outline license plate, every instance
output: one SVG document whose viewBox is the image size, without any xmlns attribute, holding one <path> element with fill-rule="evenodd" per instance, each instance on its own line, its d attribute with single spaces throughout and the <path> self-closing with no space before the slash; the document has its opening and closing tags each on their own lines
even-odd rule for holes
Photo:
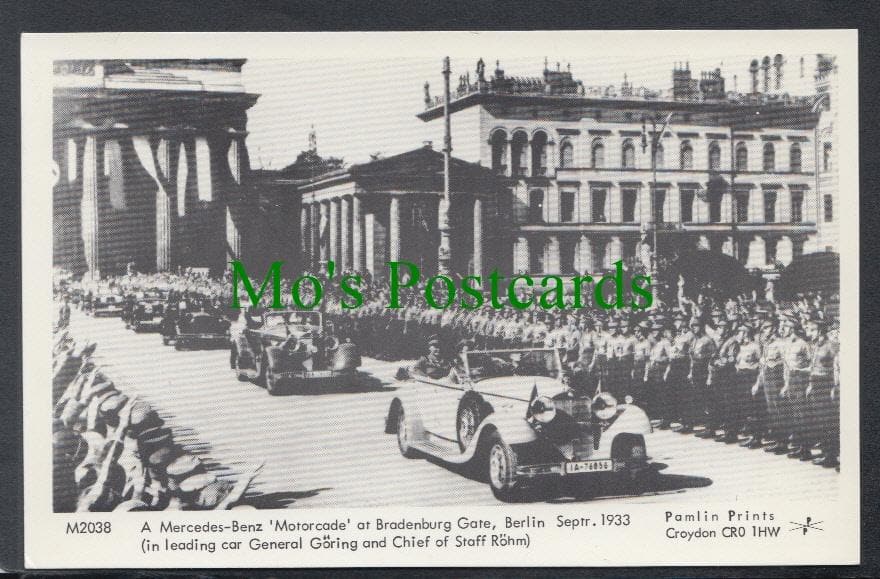
<svg viewBox="0 0 880 579">
<path fill-rule="evenodd" d="M 565 463 L 565 472 L 571 474 L 580 473 L 603 472 L 609 472 L 613 471 L 613 460 L 591 460 L 585 461 L 569 462 Z"/>
</svg>

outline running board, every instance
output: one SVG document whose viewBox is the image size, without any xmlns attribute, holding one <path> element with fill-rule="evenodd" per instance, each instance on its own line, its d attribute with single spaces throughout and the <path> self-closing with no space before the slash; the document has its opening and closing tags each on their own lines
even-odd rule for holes
<svg viewBox="0 0 880 579">
<path fill-rule="evenodd" d="M 427 440 L 423 440 L 413 444 L 413 448 L 449 463 L 458 464 L 463 464 L 469 461 L 473 453 L 462 453 L 459 448 L 458 443 L 446 440 L 429 434 L 426 434 Z"/>
</svg>

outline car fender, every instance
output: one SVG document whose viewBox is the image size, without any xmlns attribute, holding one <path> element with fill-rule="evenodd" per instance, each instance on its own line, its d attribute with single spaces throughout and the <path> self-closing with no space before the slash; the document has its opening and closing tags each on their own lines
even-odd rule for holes
<svg viewBox="0 0 880 579">
<path fill-rule="evenodd" d="M 501 409 L 496 409 L 496 411 L 486 417 L 481 423 L 473 440 L 478 440 L 484 431 L 486 432 L 497 431 L 506 443 L 511 444 L 522 444 L 534 442 L 538 439 L 538 435 L 535 431 L 529 424 L 522 413 L 517 411 Z"/>
<path fill-rule="evenodd" d="M 419 405 L 415 396 L 404 393 L 395 397 L 390 404 L 388 413 L 385 420 L 385 432 L 388 434 L 393 434 L 397 432 L 398 413 L 402 407 L 408 421 L 410 421 L 413 435 L 418 442 L 424 438 L 424 431 L 423 420 Z"/>
<path fill-rule="evenodd" d="M 651 434 L 652 430 L 649 418 L 643 410 L 637 406 L 631 404 L 626 406 L 618 417 L 602 434 L 600 440 L 600 445 L 596 455 L 607 456 L 611 456 L 611 449 L 614 438 L 619 434 L 624 433 L 643 435 Z"/>
</svg>

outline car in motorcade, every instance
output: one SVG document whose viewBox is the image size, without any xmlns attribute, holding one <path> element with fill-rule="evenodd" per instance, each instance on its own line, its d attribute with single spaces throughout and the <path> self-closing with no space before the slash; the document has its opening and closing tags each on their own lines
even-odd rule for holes
<svg viewBox="0 0 880 579">
<path fill-rule="evenodd" d="M 221 309 L 204 299 L 181 299 L 166 305 L 164 314 L 160 327 L 163 342 L 166 346 L 172 344 L 177 350 L 196 347 L 228 347 L 231 337 L 231 322 Z"/>
<path fill-rule="evenodd" d="M 92 294 L 87 311 L 94 316 L 121 316 L 124 304 L 124 296 L 118 288 L 109 286 L 99 286 Z"/>
<path fill-rule="evenodd" d="M 541 487 L 543 482 L 565 480 L 578 496 L 590 496 L 598 477 L 619 477 L 630 481 L 646 477 L 655 471 L 648 462 L 645 438 L 652 430 L 647 414 L 628 398 L 620 402 L 607 392 L 580 392 L 572 386 L 557 349 L 463 351 L 454 361 L 448 376 L 434 380 L 410 370 L 397 376 L 404 381 L 396 391 L 385 420 L 385 433 L 396 434 L 399 451 L 409 459 L 428 454 L 450 464 L 465 465 L 488 483 L 495 497 L 503 501 L 525 500 Z"/>
<path fill-rule="evenodd" d="M 135 292 L 133 296 L 126 301 L 123 319 L 127 327 L 139 331 L 145 327 L 160 328 L 164 320 L 169 295 L 167 290 L 157 288 L 153 288 L 140 292 Z"/>
<path fill-rule="evenodd" d="M 266 310 L 254 316 L 245 316 L 253 321 L 234 337 L 231 345 L 230 364 L 240 381 L 250 380 L 265 387 L 269 394 L 276 395 L 282 393 L 285 386 L 294 391 L 320 389 L 352 388 L 359 384 L 361 359 L 357 346 L 348 338 L 338 338 L 332 324 L 326 324 L 322 312 L 290 310 Z"/>
</svg>

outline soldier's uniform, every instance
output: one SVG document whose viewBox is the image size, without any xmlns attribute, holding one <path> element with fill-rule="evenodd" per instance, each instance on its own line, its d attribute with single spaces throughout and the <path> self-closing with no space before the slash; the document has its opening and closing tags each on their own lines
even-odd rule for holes
<svg viewBox="0 0 880 579">
<path fill-rule="evenodd" d="M 707 430 L 714 430 L 723 426 L 725 431 L 723 440 L 728 443 L 736 442 L 739 430 L 742 426 L 739 416 L 742 397 L 738 395 L 736 368 L 736 363 L 740 344 L 736 337 L 728 333 L 727 321 L 721 320 L 716 327 L 717 331 L 716 336 L 720 345 L 710 367 L 711 378 L 707 390 L 708 421 Z"/>
<path fill-rule="evenodd" d="M 785 381 L 784 394 L 787 416 L 787 423 L 791 431 L 793 442 L 793 447 L 789 453 L 789 457 L 804 460 L 812 460 L 808 438 L 809 431 L 806 425 L 806 390 L 809 383 L 809 373 L 812 357 L 809 344 L 793 332 L 798 322 L 789 316 L 784 323 L 790 328 L 790 332 L 784 341 Z"/>
<path fill-rule="evenodd" d="M 735 404 L 733 420 L 735 428 L 742 428 L 745 424 L 747 417 L 751 415 L 752 421 L 750 431 L 752 439 L 745 443 L 753 448 L 761 447 L 761 439 L 766 431 L 765 406 L 762 399 L 752 393 L 758 378 L 761 362 L 761 349 L 759 343 L 749 337 L 749 330 L 745 325 L 738 330 L 739 337 L 741 341 L 735 364 L 736 372 L 736 383 Z"/>
<path fill-rule="evenodd" d="M 713 339 L 702 331 L 702 325 L 697 319 L 690 323 L 692 329 L 696 330 L 690 353 L 690 370 L 689 374 L 693 390 L 693 397 L 689 405 L 690 424 L 694 424 L 705 419 L 707 411 L 711 403 L 709 395 L 709 367 L 717 351 L 716 345 Z M 709 417 L 708 423 L 705 432 L 713 431 L 714 424 L 713 417 Z M 702 433 L 701 436 L 708 436 Z"/>
<path fill-rule="evenodd" d="M 648 403 L 649 416 L 661 420 L 660 428 L 668 428 L 673 410 L 672 405 L 673 401 L 667 387 L 665 378 L 668 371 L 672 353 L 672 341 L 663 332 L 663 326 L 659 324 L 652 325 L 652 331 L 658 333 L 652 344 L 645 369 L 645 381 L 647 392 L 646 399 Z"/>
<path fill-rule="evenodd" d="M 650 323 L 646 321 L 641 321 L 637 327 L 638 334 L 632 338 L 633 349 L 631 383 L 631 394 L 636 402 L 649 408 L 646 384 L 647 366 L 653 347 L 653 342 L 649 335 L 651 327 Z"/>
<path fill-rule="evenodd" d="M 673 338 L 670 356 L 670 365 L 666 380 L 666 389 L 672 401 L 676 416 L 669 416 L 670 420 L 679 420 L 681 424 L 679 431 L 686 433 L 691 431 L 696 417 L 693 410 L 695 405 L 693 384 L 689 379 L 691 351 L 695 337 L 687 326 L 682 325 L 679 329 L 678 334 Z M 678 317 L 679 323 L 683 321 L 683 317 Z"/>
<path fill-rule="evenodd" d="M 818 440 L 821 444 L 823 455 L 820 464 L 830 467 L 837 466 L 837 459 L 839 444 L 838 424 L 833 396 L 835 366 L 837 355 L 837 345 L 820 329 L 820 334 L 814 343 L 812 357 L 809 372 L 809 393 L 807 397 L 808 411 L 807 415 L 812 431 L 809 441 Z M 814 323 L 823 324 L 819 321 Z"/>
</svg>

